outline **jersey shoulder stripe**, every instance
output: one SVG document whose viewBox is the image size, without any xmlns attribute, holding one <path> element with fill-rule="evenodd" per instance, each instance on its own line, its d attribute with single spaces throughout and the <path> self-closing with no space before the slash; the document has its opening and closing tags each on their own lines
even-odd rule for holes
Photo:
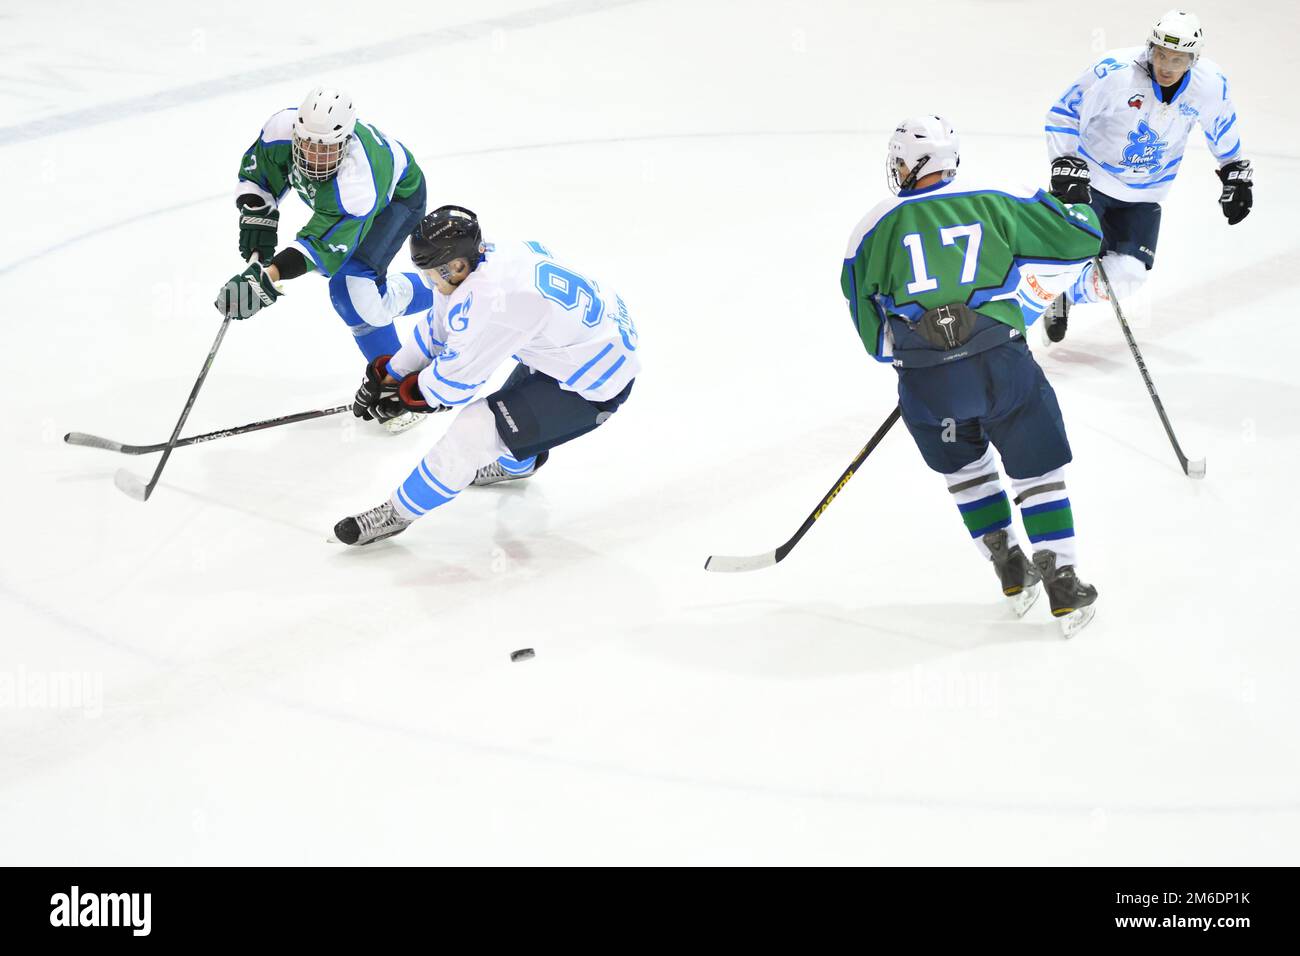
<svg viewBox="0 0 1300 956">
<path fill-rule="evenodd" d="M 358 121 L 357 126 L 358 130 L 349 143 L 347 156 L 335 177 L 335 191 L 340 211 L 346 215 L 355 218 L 365 218 L 375 210 L 378 196 L 375 172 L 369 152 L 360 132 L 363 125 Z"/>
</svg>

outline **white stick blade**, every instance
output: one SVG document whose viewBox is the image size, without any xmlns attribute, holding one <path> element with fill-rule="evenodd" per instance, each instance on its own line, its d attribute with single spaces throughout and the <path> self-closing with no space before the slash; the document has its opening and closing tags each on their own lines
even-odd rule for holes
<svg viewBox="0 0 1300 956">
<path fill-rule="evenodd" d="M 761 554 L 750 556 L 711 556 L 706 560 L 705 569 L 709 571 L 729 573 L 734 572 L 747 572 L 772 566 L 777 563 L 775 550 Z"/>
<path fill-rule="evenodd" d="M 69 432 L 64 437 L 64 441 L 69 444 L 103 449 L 113 451 L 121 451 L 123 444 L 97 436 L 78 432 Z"/>
<path fill-rule="evenodd" d="M 1187 473 L 1188 477 L 1195 479 L 1204 479 L 1206 472 L 1206 459 L 1201 459 L 1197 460 L 1188 460 Z"/>
<path fill-rule="evenodd" d="M 114 476 L 114 482 L 118 489 L 132 498 L 142 502 L 147 500 L 147 485 L 133 474 L 125 469 L 119 469 Z"/>
</svg>

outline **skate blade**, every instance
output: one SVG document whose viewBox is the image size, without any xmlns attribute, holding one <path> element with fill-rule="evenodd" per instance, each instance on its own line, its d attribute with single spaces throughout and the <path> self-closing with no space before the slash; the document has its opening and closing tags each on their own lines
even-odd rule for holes
<svg viewBox="0 0 1300 956">
<path fill-rule="evenodd" d="M 1057 618 L 1063 637 L 1067 639 L 1071 638 L 1086 626 L 1094 617 L 1096 608 L 1094 604 L 1076 610 Z"/>
<path fill-rule="evenodd" d="M 402 533 L 409 528 L 409 523 L 400 527 L 377 535 L 364 541 L 359 541 L 352 545 L 352 547 L 364 547 L 392 537 Z"/>
<path fill-rule="evenodd" d="M 1018 594 L 1006 596 L 1006 601 L 1016 617 L 1023 617 L 1036 602 L 1042 593 L 1042 589 L 1036 583 L 1021 590 Z"/>
<path fill-rule="evenodd" d="M 409 412 L 381 423 L 384 429 L 390 434 L 399 434 L 414 427 L 422 422 L 427 416 L 420 413 Z"/>
<path fill-rule="evenodd" d="M 526 474 L 516 475 L 507 475 L 496 477 L 476 478 L 470 483 L 474 486 L 479 487 L 485 487 L 505 482 L 515 481 L 531 477 L 532 471 Z"/>
</svg>

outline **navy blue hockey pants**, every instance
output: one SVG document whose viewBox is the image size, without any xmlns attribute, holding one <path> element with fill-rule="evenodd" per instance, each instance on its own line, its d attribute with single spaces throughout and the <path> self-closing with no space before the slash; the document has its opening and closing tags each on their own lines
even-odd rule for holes
<svg viewBox="0 0 1300 956">
<path fill-rule="evenodd" d="M 992 441 L 1010 478 L 1033 478 L 1064 466 L 1072 457 L 1056 395 L 1022 338 L 950 364 L 924 368 L 898 369 L 900 406 L 903 418 L 929 468 L 948 475 L 979 459 Z"/>
<path fill-rule="evenodd" d="M 605 422 L 629 396 L 634 382 L 629 382 L 621 392 L 607 401 L 594 402 L 561 387 L 558 381 L 521 363 L 507 379 L 502 388 L 488 397 L 487 402 L 496 421 L 498 434 L 517 460 L 522 461 L 586 434 Z"/>
</svg>

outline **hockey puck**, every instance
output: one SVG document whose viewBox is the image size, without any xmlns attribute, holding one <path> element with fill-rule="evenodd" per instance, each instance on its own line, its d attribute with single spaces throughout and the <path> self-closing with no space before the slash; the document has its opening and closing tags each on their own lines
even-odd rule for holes
<svg viewBox="0 0 1300 956">
<path fill-rule="evenodd" d="M 510 657 L 511 661 L 515 662 L 527 660 L 532 658 L 536 655 L 533 648 L 523 648 L 511 652 Z"/>
</svg>

